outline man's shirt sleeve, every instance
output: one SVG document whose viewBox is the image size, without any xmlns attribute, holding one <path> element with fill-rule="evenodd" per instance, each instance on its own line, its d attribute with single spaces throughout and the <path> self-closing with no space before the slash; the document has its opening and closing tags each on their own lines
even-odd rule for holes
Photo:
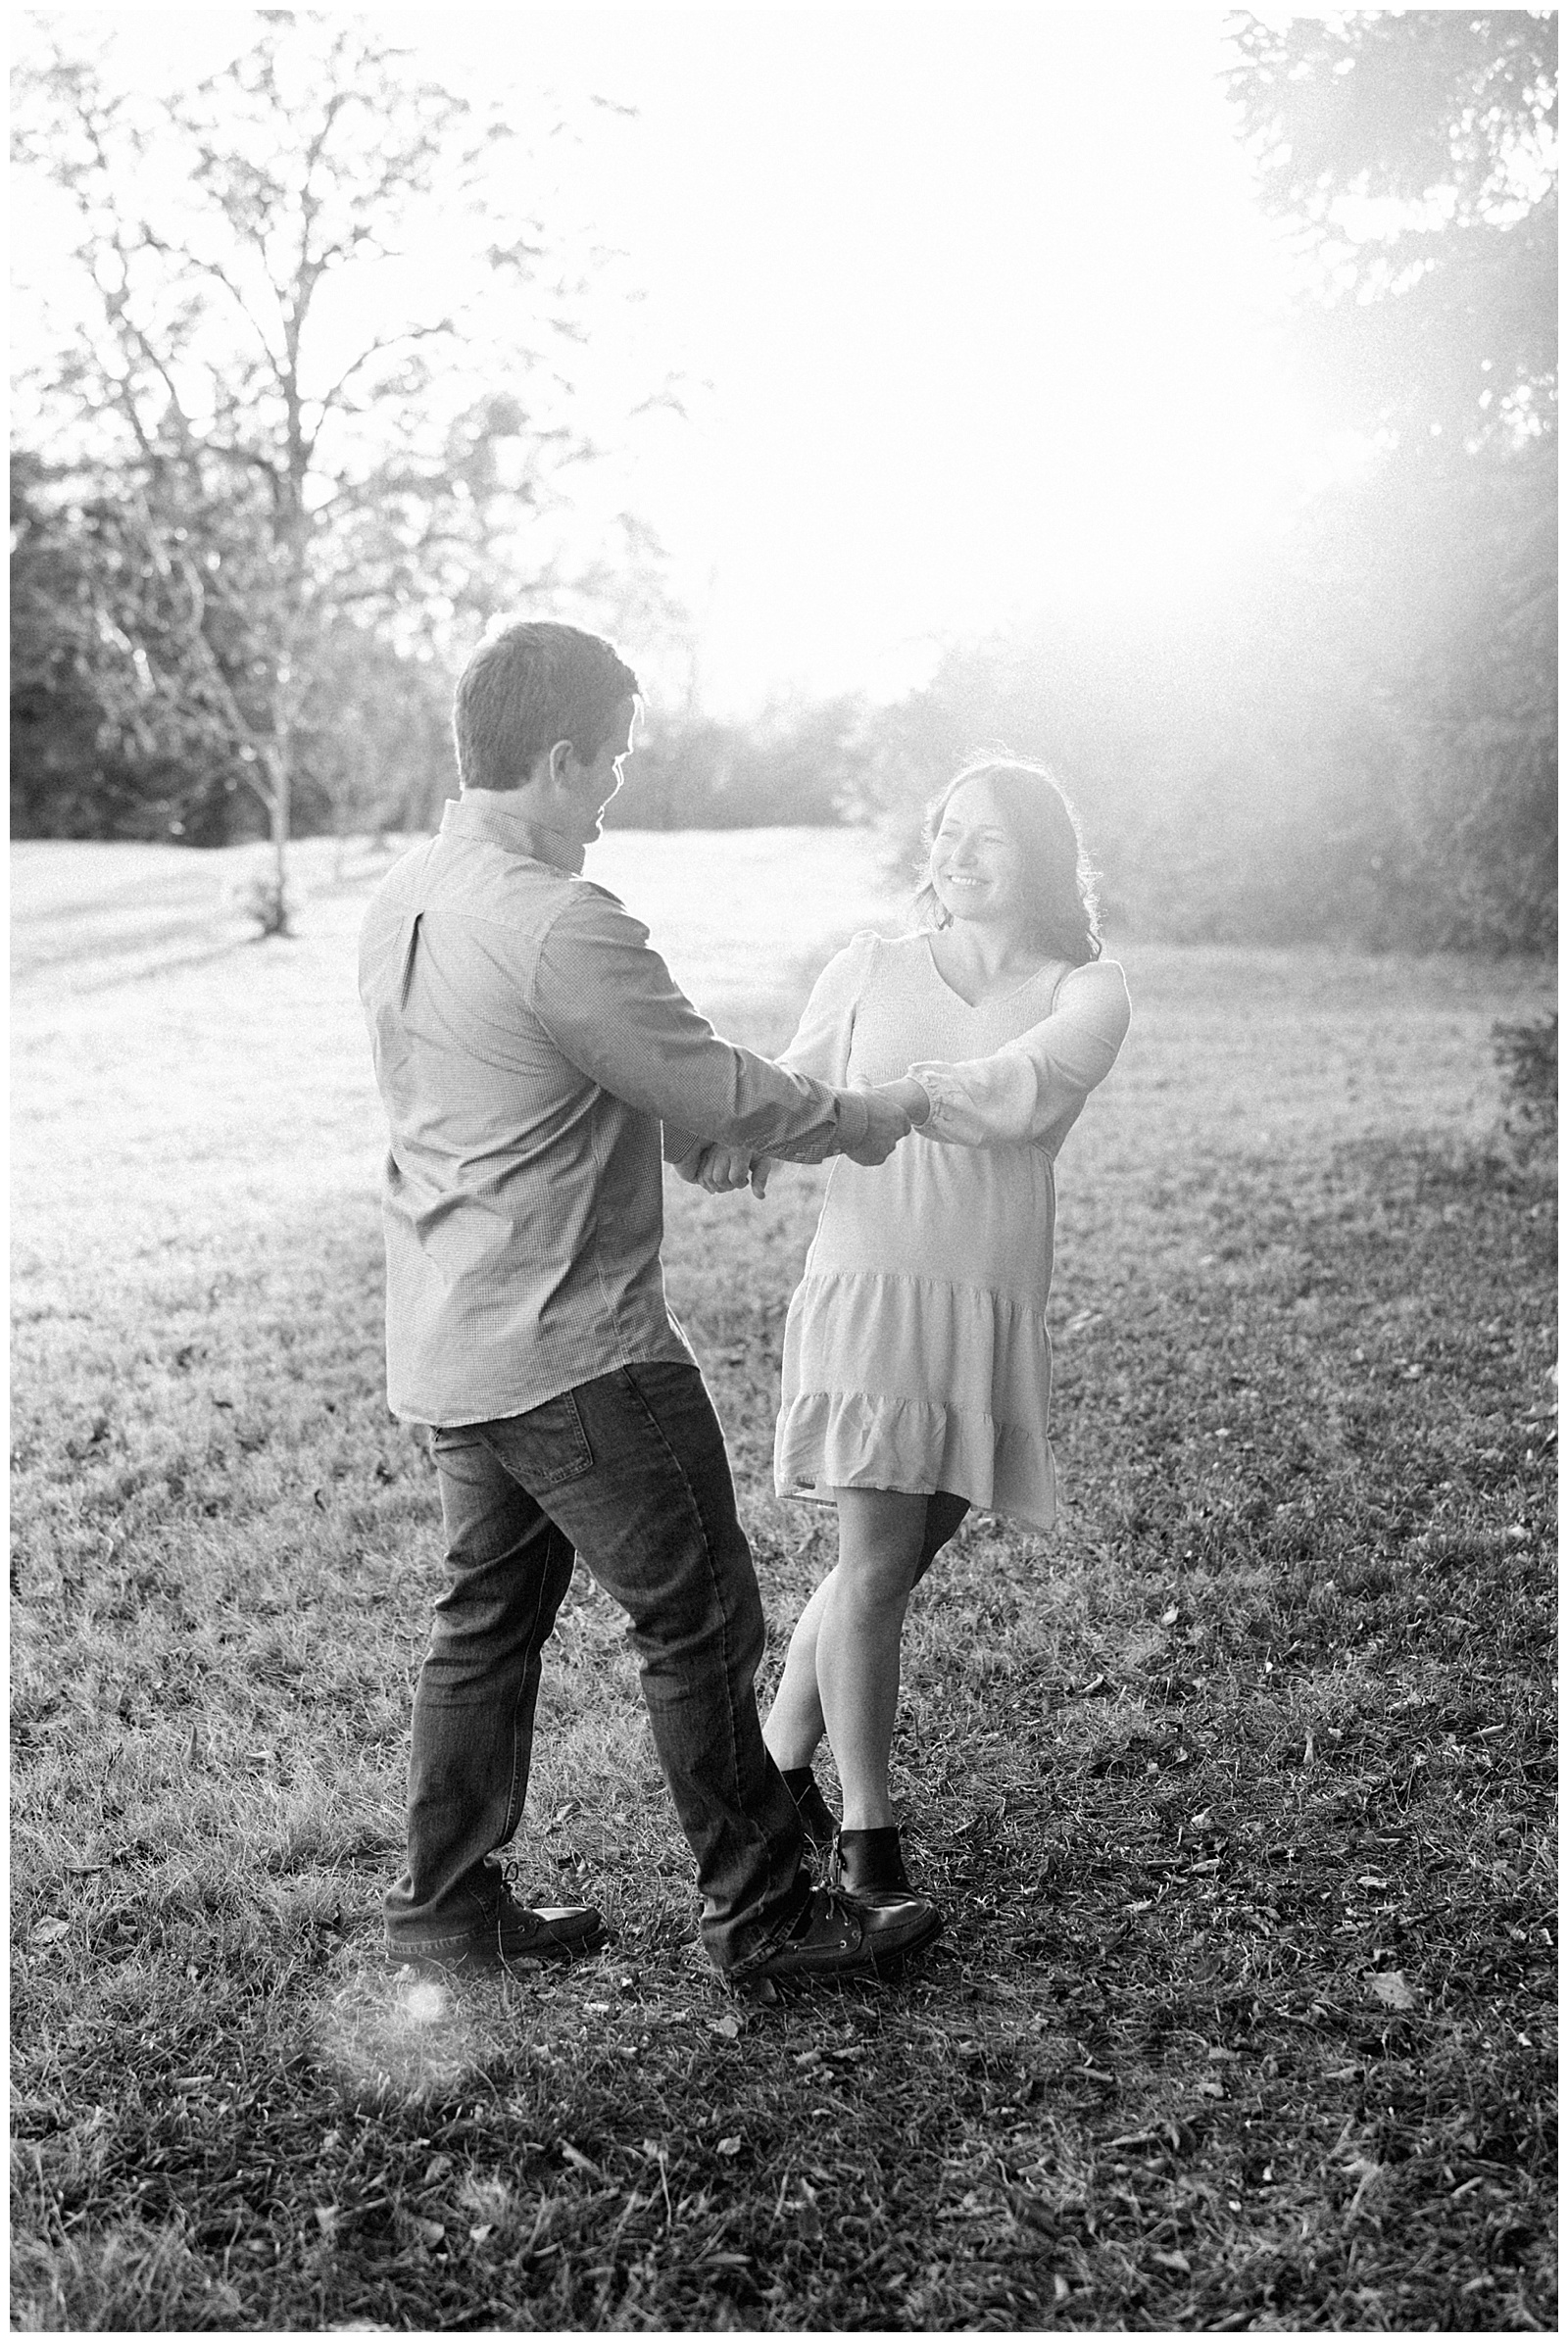
<svg viewBox="0 0 1568 2342">
<path fill-rule="evenodd" d="M 612 1095 L 701 1142 L 719 1142 L 791 1160 L 815 1161 L 864 1137 L 851 1110 L 841 1117 L 837 1094 L 819 1082 L 790 1072 L 719 1037 L 679 989 L 647 938 L 647 930 L 601 890 L 587 888 L 554 919 L 534 960 L 528 1005 L 565 1057 Z"/>
</svg>

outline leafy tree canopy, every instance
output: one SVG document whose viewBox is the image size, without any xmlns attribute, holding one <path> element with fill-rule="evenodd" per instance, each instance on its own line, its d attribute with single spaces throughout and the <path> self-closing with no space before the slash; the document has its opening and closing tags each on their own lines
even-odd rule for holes
<svg viewBox="0 0 1568 2342">
<path fill-rule="evenodd" d="M 1554 15 L 1538 11 L 1474 13 L 1412 9 L 1232 21 L 1239 61 L 1228 81 L 1258 169 L 1259 197 L 1274 215 L 1295 221 L 1323 304 L 1312 343 L 1324 375 L 1346 401 L 1346 419 L 1382 424 L 1396 434 L 1451 435 L 1471 444 L 1495 433 L 1511 439 L 1548 427 L 1555 383 L 1556 234 L 1556 28 Z"/>
</svg>

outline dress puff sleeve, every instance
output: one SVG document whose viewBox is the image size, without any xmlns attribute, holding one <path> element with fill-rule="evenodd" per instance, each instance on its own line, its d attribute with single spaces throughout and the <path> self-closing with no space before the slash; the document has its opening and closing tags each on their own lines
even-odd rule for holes
<svg viewBox="0 0 1568 2342">
<path fill-rule="evenodd" d="M 973 1147 L 1060 1142 L 1090 1093 L 1110 1071 L 1129 1026 L 1130 1008 L 1123 971 L 1116 962 L 1101 960 L 1070 970 L 1060 982 L 1048 1017 L 987 1057 L 956 1063 L 919 1062 L 908 1069 L 932 1101 L 930 1118 L 916 1125 L 917 1135 L 939 1142 Z"/>
<path fill-rule="evenodd" d="M 861 931 L 829 961 L 818 976 L 801 1017 L 796 1034 L 777 1061 L 790 1071 L 810 1076 L 840 1090 L 848 1085 L 848 1064 L 857 1007 L 863 991 L 873 954 L 881 939 L 874 931 Z"/>
</svg>

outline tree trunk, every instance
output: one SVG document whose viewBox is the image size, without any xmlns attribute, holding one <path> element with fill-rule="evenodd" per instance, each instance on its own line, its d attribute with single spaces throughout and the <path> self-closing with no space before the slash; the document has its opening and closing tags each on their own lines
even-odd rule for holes
<svg viewBox="0 0 1568 2342">
<path fill-rule="evenodd" d="M 264 934 L 289 935 L 292 931 L 291 910 L 287 885 L 288 875 L 287 851 L 290 839 L 292 761 L 290 738 L 285 734 L 270 743 L 265 753 L 269 781 L 267 799 L 272 854 L 272 871 L 267 914 L 262 921 Z"/>
</svg>

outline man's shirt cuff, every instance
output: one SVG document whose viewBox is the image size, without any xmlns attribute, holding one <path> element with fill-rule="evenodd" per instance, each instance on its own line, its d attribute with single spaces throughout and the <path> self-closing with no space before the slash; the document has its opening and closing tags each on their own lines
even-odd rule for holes
<svg viewBox="0 0 1568 2342">
<path fill-rule="evenodd" d="M 852 1092 L 837 1092 L 835 1096 L 835 1134 L 838 1151 L 847 1152 L 861 1145 L 868 1134 L 870 1123 L 868 1107 L 862 1096 Z"/>
</svg>

